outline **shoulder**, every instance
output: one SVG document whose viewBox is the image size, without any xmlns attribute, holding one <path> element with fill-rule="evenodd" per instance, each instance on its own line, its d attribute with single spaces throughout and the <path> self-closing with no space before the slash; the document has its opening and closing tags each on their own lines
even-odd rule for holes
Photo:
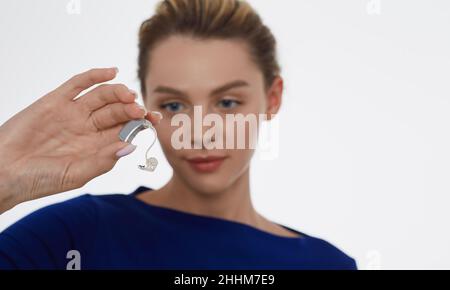
<svg viewBox="0 0 450 290">
<path fill-rule="evenodd" d="M 31 213 L 13 224 L 0 233 L 0 268 L 61 268 L 65 261 L 68 250 L 75 249 L 83 250 L 92 247 L 92 243 L 101 228 L 100 219 L 103 214 L 117 207 L 121 200 L 127 197 L 122 194 L 98 195 L 85 194 L 78 197 L 46 206 Z"/>
<path fill-rule="evenodd" d="M 83 195 L 60 202 L 46 206 L 33 212 L 17 222 L 19 223 L 36 222 L 43 220 L 55 219 L 64 222 L 81 221 L 85 220 L 94 221 L 98 218 L 99 211 L 107 209 L 119 203 L 120 199 L 126 195 L 120 194 L 99 195 L 83 194 Z"/>
<path fill-rule="evenodd" d="M 16 222 L 4 230 L 1 234 L 16 234 L 24 232 L 29 232 L 38 235 L 47 236 L 53 233 L 58 234 L 57 236 L 62 236 L 62 234 L 69 232 L 70 235 L 76 235 L 81 230 L 86 231 L 95 227 L 101 213 L 119 204 L 121 199 L 126 197 L 122 194 L 100 195 L 83 194 L 83 195 L 43 207 L 29 214 Z"/>
<path fill-rule="evenodd" d="M 324 239 L 304 234 L 304 241 L 307 245 L 309 252 L 309 258 L 314 266 L 320 268 L 325 269 L 348 270 L 356 270 L 357 268 L 356 261 L 337 247 Z"/>
</svg>

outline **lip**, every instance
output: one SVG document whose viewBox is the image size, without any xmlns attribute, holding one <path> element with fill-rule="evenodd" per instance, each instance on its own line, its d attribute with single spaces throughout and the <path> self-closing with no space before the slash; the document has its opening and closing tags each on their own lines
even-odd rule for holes
<svg viewBox="0 0 450 290">
<path fill-rule="evenodd" d="M 199 157 L 187 158 L 186 160 L 195 171 L 202 173 L 210 173 L 215 171 L 219 169 L 219 168 L 223 162 L 227 157 L 225 156 L 205 156 L 203 157 Z"/>
</svg>

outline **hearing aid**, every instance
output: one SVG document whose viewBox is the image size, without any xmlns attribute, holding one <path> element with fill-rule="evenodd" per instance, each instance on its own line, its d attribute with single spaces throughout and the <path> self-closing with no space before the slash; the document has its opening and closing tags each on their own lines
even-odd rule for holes
<svg viewBox="0 0 450 290">
<path fill-rule="evenodd" d="M 131 144 L 131 143 L 138 133 L 146 129 L 153 129 L 154 137 L 153 141 L 147 150 L 145 155 L 146 161 L 146 165 L 138 165 L 138 168 L 143 170 L 150 171 L 154 171 L 159 163 L 155 157 L 148 157 L 148 152 L 153 146 L 157 139 L 157 131 L 153 126 L 151 122 L 145 119 L 135 119 L 137 120 L 132 120 L 126 123 L 124 127 L 120 130 L 119 135 L 120 140 Z"/>
</svg>

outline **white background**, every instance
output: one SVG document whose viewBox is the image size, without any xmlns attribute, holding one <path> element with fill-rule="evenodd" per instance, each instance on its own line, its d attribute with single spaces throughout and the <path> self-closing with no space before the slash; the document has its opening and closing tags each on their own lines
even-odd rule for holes
<svg viewBox="0 0 450 290">
<path fill-rule="evenodd" d="M 450 268 L 450 196 L 450 136 L 450 0 L 381 0 L 381 10 L 368 4 L 371 0 L 255 0 L 250 1 L 273 31 L 279 42 L 279 54 L 286 83 L 283 106 L 280 116 L 279 158 L 272 161 L 253 160 L 252 169 L 252 195 L 256 208 L 273 220 L 330 241 L 356 259 L 360 269 Z M 120 70 L 118 81 L 139 90 L 136 74 L 137 33 L 140 23 L 152 14 L 156 1 L 81 0 L 80 14 L 70 14 L 66 7 L 70 0 L 2 0 L 0 6 L 0 124 L 74 74 L 92 67 L 118 66 Z M 120 161 L 112 171 L 91 181 L 81 189 L 22 204 L 0 216 L 0 230 L 39 207 L 85 193 L 128 193 L 143 184 L 157 189 L 168 180 L 172 171 L 165 161 L 154 175 L 138 170 L 135 166 L 143 160 L 147 135 L 143 133 L 137 137 L 138 151 Z"/>
</svg>

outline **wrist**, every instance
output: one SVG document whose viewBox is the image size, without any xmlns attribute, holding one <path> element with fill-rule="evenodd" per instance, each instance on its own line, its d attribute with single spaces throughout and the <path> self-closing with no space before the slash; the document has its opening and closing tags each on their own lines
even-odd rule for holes
<svg viewBox="0 0 450 290">
<path fill-rule="evenodd" d="M 12 193 L 11 186 L 11 179 L 10 175 L 4 168 L 0 168 L 0 213 L 1 213 L 9 209 L 14 206 L 15 199 L 15 195 Z"/>
<path fill-rule="evenodd" d="M 7 210 L 24 201 L 25 201 L 23 194 L 19 191 L 22 186 L 17 182 L 17 177 L 12 174 L 8 169 L 4 167 L 0 167 L 0 214 Z"/>
</svg>

